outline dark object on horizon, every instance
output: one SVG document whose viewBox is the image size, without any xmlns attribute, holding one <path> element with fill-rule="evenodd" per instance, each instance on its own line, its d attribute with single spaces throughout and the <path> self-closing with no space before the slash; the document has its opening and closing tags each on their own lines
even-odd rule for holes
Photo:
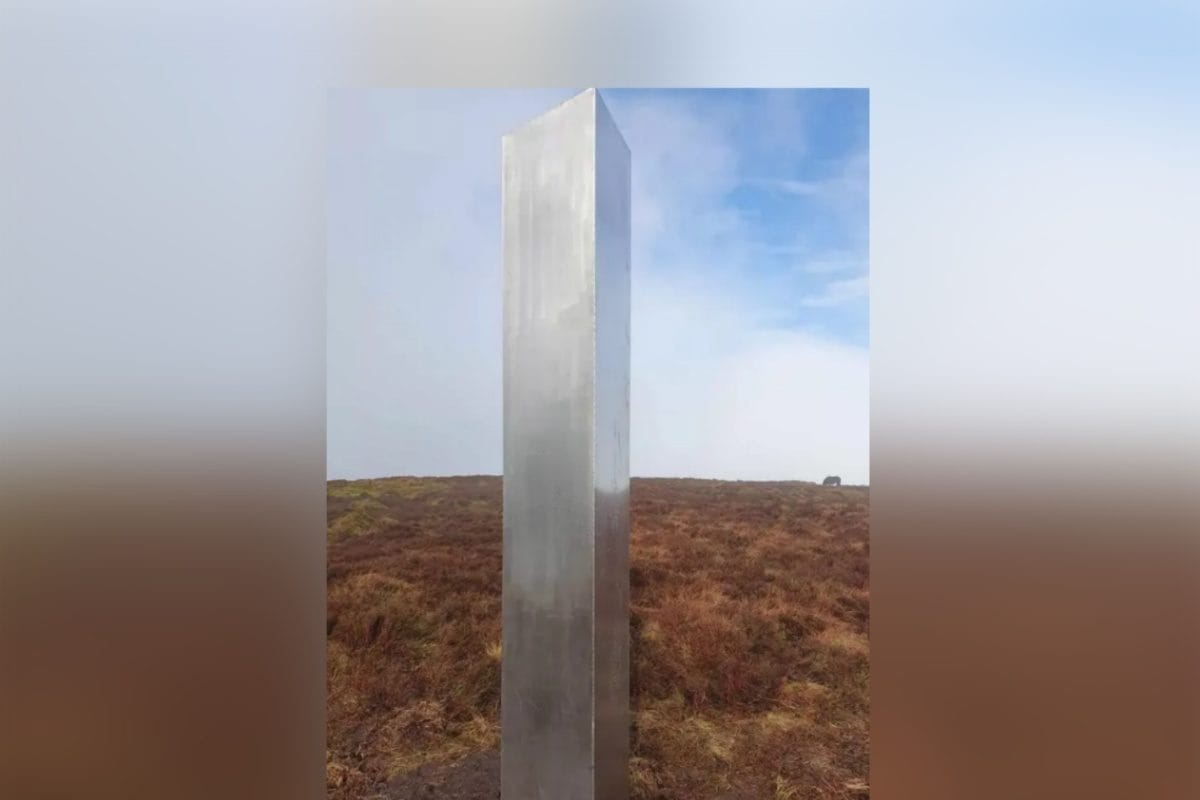
<svg viewBox="0 0 1200 800">
<path fill-rule="evenodd" d="M 839 476 L 827 476 L 822 483 L 823 486 L 841 486 L 841 480 Z"/>
</svg>

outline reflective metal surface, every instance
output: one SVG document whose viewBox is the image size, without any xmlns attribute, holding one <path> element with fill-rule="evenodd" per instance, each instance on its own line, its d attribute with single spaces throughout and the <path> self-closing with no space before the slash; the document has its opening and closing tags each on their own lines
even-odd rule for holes
<svg viewBox="0 0 1200 800">
<path fill-rule="evenodd" d="M 629 726 L 629 507 L 628 452 L 630 313 L 630 155 L 597 92 L 590 89 L 523 126 L 503 139 L 504 391 L 504 461 L 502 723 L 502 799 L 507 800 L 597 798 L 621 800 L 626 797 Z"/>
</svg>

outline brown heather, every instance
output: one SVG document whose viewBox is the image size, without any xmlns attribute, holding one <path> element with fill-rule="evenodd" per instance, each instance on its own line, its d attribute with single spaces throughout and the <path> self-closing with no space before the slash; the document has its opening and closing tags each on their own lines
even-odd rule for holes
<svg viewBox="0 0 1200 800">
<path fill-rule="evenodd" d="M 631 793 L 633 798 L 864 798 L 868 797 L 868 489 L 826 488 L 807 483 L 758 483 L 671 479 L 633 479 L 631 556 L 632 728 Z M 501 479 L 495 476 L 437 479 L 400 478 L 328 483 L 328 793 L 330 798 L 393 798 L 407 774 L 481 759 L 499 746 Z"/>
</svg>

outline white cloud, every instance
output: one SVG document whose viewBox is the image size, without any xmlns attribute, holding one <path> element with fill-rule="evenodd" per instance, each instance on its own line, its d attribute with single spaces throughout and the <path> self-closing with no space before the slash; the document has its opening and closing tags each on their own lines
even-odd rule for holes
<svg viewBox="0 0 1200 800">
<path fill-rule="evenodd" d="M 780 179 L 780 180 L 761 181 L 761 184 L 785 193 L 801 196 L 815 196 L 827 190 L 828 183 L 817 181 L 791 180 Z"/>
<path fill-rule="evenodd" d="M 502 464 L 498 157 L 500 135 L 571 94 L 558 93 L 373 91 L 345 95 L 333 108 L 330 179 L 328 351 L 328 472 L 332 477 L 499 472 Z M 817 480 L 832 472 L 851 482 L 868 481 L 868 371 L 866 350 L 775 327 L 780 298 L 764 304 L 762 286 L 747 281 L 744 268 L 763 253 L 749 220 L 725 199 L 744 179 L 734 115 L 674 100 L 615 97 L 608 102 L 633 154 L 634 249 L 631 456 L 633 474 Z"/>
<path fill-rule="evenodd" d="M 671 283 L 640 274 L 635 280 L 631 405 L 631 454 L 633 474 L 752 479 L 820 479 L 826 474 L 838 474 L 849 483 L 869 481 L 869 370 L 867 349 L 845 345 L 804 333 L 763 328 L 754 309 L 731 303 L 725 295 L 698 290 L 682 291 Z"/>
<path fill-rule="evenodd" d="M 681 475 L 753 479 L 818 479 L 835 472 L 848 481 L 867 482 L 869 478 L 869 375 L 867 351 L 808 334 L 776 329 L 779 297 L 764 302 L 761 288 L 740 269 L 761 256 L 762 248 L 745 219 L 732 212 L 726 195 L 746 182 L 729 119 L 707 117 L 685 104 L 630 107 L 609 103 L 634 153 L 634 207 L 673 208 L 674 215 L 657 217 L 658 227 L 635 236 L 631 445 L 632 471 L 640 475 Z M 808 248 L 814 266 L 822 256 L 851 272 L 866 266 L 850 253 L 824 254 Z M 829 193 L 841 192 L 853 182 L 842 175 L 821 185 Z M 866 279 L 845 282 L 865 293 Z M 709 163 L 717 166 L 710 174 L 697 166 Z"/>
<path fill-rule="evenodd" d="M 867 269 L 867 263 L 863 258 L 848 254 L 844 255 L 833 253 L 812 258 L 806 258 L 800 261 L 796 266 L 797 271 L 811 275 L 826 275 L 850 272 L 857 273 L 865 273 Z"/>
<path fill-rule="evenodd" d="M 843 280 L 832 281 L 826 284 L 821 291 L 806 296 L 801 299 L 801 305 L 813 308 L 841 306 L 867 296 L 869 288 L 868 277 L 862 276 Z"/>
<path fill-rule="evenodd" d="M 757 176 L 745 178 L 743 184 L 771 192 L 813 199 L 819 202 L 841 219 L 851 237 L 861 239 L 864 246 L 867 232 L 863 225 L 867 216 L 869 173 L 869 159 L 867 151 L 861 151 L 842 160 L 833 174 L 817 179 L 808 180 Z"/>
</svg>

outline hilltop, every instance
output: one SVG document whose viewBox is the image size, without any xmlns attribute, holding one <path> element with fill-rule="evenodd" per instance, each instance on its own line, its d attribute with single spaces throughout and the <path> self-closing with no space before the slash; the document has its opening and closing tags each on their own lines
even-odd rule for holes
<svg viewBox="0 0 1200 800">
<path fill-rule="evenodd" d="M 827 487 L 801 482 L 744 482 L 635 478 L 632 482 L 631 592 L 632 798 L 866 798 L 868 766 L 869 489 L 862 487 Z M 495 798 L 498 788 L 501 534 L 501 479 L 492 475 L 452 478 L 396 478 L 328 482 L 328 792 L 330 798 Z"/>
</svg>

